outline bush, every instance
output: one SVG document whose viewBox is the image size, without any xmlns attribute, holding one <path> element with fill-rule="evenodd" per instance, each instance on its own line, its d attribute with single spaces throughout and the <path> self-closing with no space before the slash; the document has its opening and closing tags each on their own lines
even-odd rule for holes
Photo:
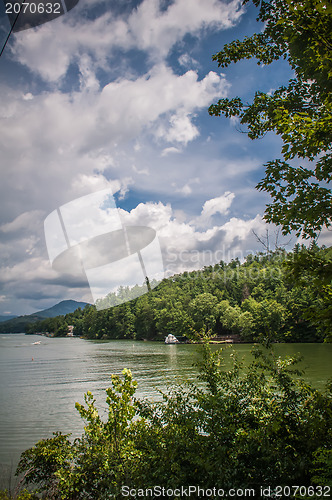
<svg viewBox="0 0 332 500">
<path fill-rule="evenodd" d="M 164 394 L 162 402 L 139 401 L 134 398 L 136 385 L 129 370 L 123 370 L 123 378 L 113 375 L 111 388 L 107 389 L 108 418 L 105 422 L 100 418 L 91 392 L 85 395 L 86 406 L 75 404 L 86 424 L 84 434 L 71 443 L 68 436 L 56 433 L 53 438 L 41 441 L 22 454 L 17 473 L 25 473 L 26 484 L 36 484 L 36 490 L 50 499 L 84 499 L 123 498 L 121 491 L 122 486 L 145 489 L 156 485 L 174 489 L 182 486 L 197 485 L 203 488 L 254 488 L 257 496 L 261 486 L 294 485 L 310 486 L 317 476 L 326 478 L 330 472 L 331 436 L 332 411 L 330 386 L 324 393 L 315 390 L 303 382 L 294 366 L 297 361 L 291 358 L 283 360 L 275 356 L 271 348 L 254 350 L 254 361 L 244 374 L 241 365 L 233 354 L 233 368 L 227 371 L 222 368 L 222 349 L 212 354 L 208 346 L 204 344 L 199 383 L 174 387 Z"/>
<path fill-rule="evenodd" d="M 5 491 L 0 491 L 0 500 L 38 500 L 38 498 L 32 493 L 26 490 L 24 490 L 17 494 L 12 495 L 7 491 L 9 490 L 3 490 Z"/>
</svg>

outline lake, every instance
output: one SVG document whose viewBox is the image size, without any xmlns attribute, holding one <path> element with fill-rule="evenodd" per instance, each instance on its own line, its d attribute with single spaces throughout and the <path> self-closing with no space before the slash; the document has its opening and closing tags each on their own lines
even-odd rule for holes
<svg viewBox="0 0 332 500">
<path fill-rule="evenodd" d="M 104 390 L 110 386 L 110 377 L 111 373 L 120 374 L 123 368 L 130 368 L 138 384 L 137 396 L 155 399 L 161 396 L 157 389 L 165 389 L 167 383 L 183 378 L 194 379 L 198 370 L 193 364 L 198 360 L 200 346 L 187 344 L 175 345 L 168 345 L 158 342 L 135 342 L 131 340 L 123 340 L 99 342 L 89 341 L 77 338 L 48 338 L 35 335 L 14 334 L 2 335 L 0 337 L 0 462 L 3 470 L 16 467 L 21 452 L 30 447 L 40 439 L 50 437 L 54 431 L 61 431 L 77 437 L 82 434 L 83 424 L 75 408 L 75 401 L 83 403 L 83 394 L 89 389 L 95 396 L 102 415 L 106 413 Z M 294 355 L 299 353 L 305 358 L 300 367 L 306 368 L 305 379 L 318 389 L 322 389 L 328 379 L 332 377 L 332 344 L 276 344 L 275 349 L 279 355 Z M 239 344 L 234 346 L 235 351 L 249 360 L 252 346 L 248 344 Z M 37 341 L 41 341 L 40 345 L 33 345 Z"/>
</svg>

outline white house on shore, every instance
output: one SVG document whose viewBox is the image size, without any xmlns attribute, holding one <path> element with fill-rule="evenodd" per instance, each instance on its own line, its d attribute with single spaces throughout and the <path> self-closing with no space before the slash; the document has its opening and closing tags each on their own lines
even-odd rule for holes
<svg viewBox="0 0 332 500">
<path fill-rule="evenodd" d="M 72 325 L 68 325 L 68 330 L 67 335 L 68 337 L 72 337 L 74 334 L 73 335 L 74 326 Z"/>
</svg>

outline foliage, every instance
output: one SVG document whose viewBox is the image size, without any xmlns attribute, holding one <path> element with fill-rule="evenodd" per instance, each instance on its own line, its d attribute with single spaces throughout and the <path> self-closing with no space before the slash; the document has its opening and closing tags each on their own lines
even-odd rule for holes
<svg viewBox="0 0 332 500">
<path fill-rule="evenodd" d="M 136 410 L 136 404 L 132 399 L 136 385 L 129 370 L 123 370 L 123 380 L 118 376 L 112 374 L 112 387 L 106 390 L 107 397 L 106 401 L 109 407 L 108 418 L 107 422 L 102 421 L 96 408 L 93 396 L 89 391 L 85 396 L 86 406 L 76 403 L 76 408 L 83 419 L 87 422 L 82 437 L 71 443 L 67 435 L 56 433 L 53 438 L 40 441 L 32 448 L 23 453 L 17 469 L 17 475 L 25 471 L 25 482 L 37 485 L 36 492 L 46 494 L 46 498 L 86 499 L 91 498 L 108 498 L 109 491 L 113 491 L 121 481 L 125 484 L 131 468 L 131 462 L 135 467 L 135 460 L 139 459 L 137 452 L 131 445 L 130 432 Z"/>
<path fill-rule="evenodd" d="M 17 494 L 18 495 L 12 496 L 7 490 L 1 491 L 0 492 L 0 500 L 38 500 L 38 497 L 33 493 L 31 493 L 26 489 Z"/>
<path fill-rule="evenodd" d="M 90 308 L 88 304 L 83 310 L 79 306 L 74 312 L 41 320 L 28 324 L 26 328 L 26 333 L 49 333 L 56 337 L 62 337 L 67 335 L 68 331 L 68 325 L 74 325 L 78 326 L 83 317 L 84 313 Z M 78 334 L 81 332 L 77 332 L 74 334 Z"/>
<path fill-rule="evenodd" d="M 268 343 L 277 337 L 285 324 L 287 312 L 285 307 L 277 301 L 266 298 L 260 302 L 258 302 L 253 298 L 248 298 L 243 304 L 244 309 L 251 313 L 253 320 L 253 327 L 263 343 Z"/>
<path fill-rule="evenodd" d="M 288 257 L 286 264 L 286 270 L 288 278 L 291 282 L 304 289 L 310 290 L 311 300 L 303 314 L 303 317 L 309 320 L 325 336 L 325 341 L 332 341 L 332 248 L 320 248 L 313 244 L 310 248 L 302 247 L 297 246 L 293 254 Z"/>
<path fill-rule="evenodd" d="M 314 460 L 313 462 L 314 466 L 313 471 L 315 475 L 314 475 L 312 479 L 315 484 L 319 485 L 323 485 L 332 486 L 332 448 L 328 449 L 325 445 L 324 447 L 318 449 L 314 454 Z"/>
<path fill-rule="evenodd" d="M 204 327 L 207 331 L 214 327 L 216 320 L 216 308 L 218 300 L 215 296 L 210 293 L 201 293 L 189 303 L 189 311 L 192 318 L 194 322 L 194 326 L 196 330 L 200 330 Z"/>
<path fill-rule="evenodd" d="M 0 322 L 0 332 L 5 333 L 20 333 L 25 332 L 27 333 L 34 332 L 35 324 L 37 329 L 41 325 L 45 325 L 50 327 L 50 331 L 57 336 L 62 336 L 67 334 L 67 325 L 73 324 L 72 320 L 82 315 L 81 305 L 83 308 L 89 304 L 83 302 L 79 302 L 71 300 L 65 300 L 48 309 L 43 310 L 33 314 L 15 317 L 15 315 L 12 319 Z M 63 319 L 65 316 L 67 324 L 63 330 L 64 323 Z M 46 330 L 38 330 L 42 332 Z M 46 319 L 44 324 L 44 318 Z"/>
<path fill-rule="evenodd" d="M 257 91 L 251 104 L 244 104 L 240 97 L 221 99 L 209 108 L 209 114 L 217 116 L 223 114 L 227 117 L 238 116 L 241 124 L 246 126 L 251 139 L 262 138 L 268 131 L 273 131 L 282 138 L 283 144 L 282 152 L 284 160 L 278 159 L 270 161 L 266 164 L 265 178 L 256 187 L 271 194 L 273 202 L 267 206 L 264 218 L 281 226 L 285 235 L 293 230 L 305 237 L 316 238 L 323 227 L 331 225 L 332 205 L 331 191 L 328 187 L 331 177 L 332 103 L 331 99 L 332 77 L 332 57 L 331 17 L 332 9 L 330 2 L 322 0 L 304 0 L 300 2 L 293 2 L 289 0 L 252 0 L 253 4 L 259 8 L 257 20 L 264 23 L 262 31 L 246 38 L 242 41 L 237 40 L 225 45 L 221 51 L 212 57 L 222 67 L 246 59 L 256 58 L 259 64 L 268 65 L 281 58 L 286 59 L 296 75 L 288 84 L 268 93 Z M 299 166 L 298 162 L 302 159 L 310 160 L 309 166 Z M 296 164 L 287 163 L 293 159 L 297 160 Z M 243 0 L 246 5 L 250 0 Z"/>
<path fill-rule="evenodd" d="M 307 486 L 317 479 L 330 477 L 332 405 L 331 386 L 323 393 L 314 390 L 303 382 L 294 366 L 296 362 L 294 358 L 280 359 L 271 349 L 255 348 L 253 364 L 243 374 L 241 363 L 232 355 L 233 363 L 231 369 L 222 366 L 226 358 L 221 349 L 213 353 L 204 344 L 199 383 L 172 387 L 160 402 L 140 401 L 134 398 L 136 385 L 129 370 L 124 370 L 122 378 L 112 375 L 112 387 L 107 390 L 108 417 L 105 422 L 101 419 L 91 393 L 85 394 L 86 405 L 75 405 L 86 423 L 83 436 L 70 444 L 67 437 L 57 433 L 53 438 L 41 441 L 33 448 L 24 452 L 17 471 L 25 473 L 26 483 L 39 482 L 37 489 L 49 499 L 91 499 L 122 498 L 121 489 L 124 485 L 139 491 L 155 485 L 174 489 L 183 486 L 198 485 L 202 488 L 212 488 L 217 485 L 227 488 L 255 488 L 258 492 L 261 485 L 288 485 L 299 484 Z"/>
<path fill-rule="evenodd" d="M 150 292 L 135 299 L 98 312 L 94 306 L 88 306 L 68 315 L 49 319 L 32 325 L 28 331 L 35 332 L 52 332 L 65 335 L 69 324 L 74 325 L 74 334 L 90 339 L 116 339 L 121 338 L 161 340 L 170 333 L 181 338 L 190 338 L 192 330 L 210 332 L 210 336 L 235 335 L 246 341 L 308 342 L 328 340 L 330 331 L 331 305 L 331 272 L 327 270 L 331 267 L 331 249 L 308 250 L 304 247 L 296 247 L 294 252 L 288 254 L 280 250 L 264 254 L 248 255 L 244 263 L 234 260 L 227 264 L 223 262 L 207 267 L 200 271 L 186 272 L 164 280 Z M 309 262 L 307 255 L 316 257 Z M 295 266 L 291 271 L 290 263 Z"/>
</svg>

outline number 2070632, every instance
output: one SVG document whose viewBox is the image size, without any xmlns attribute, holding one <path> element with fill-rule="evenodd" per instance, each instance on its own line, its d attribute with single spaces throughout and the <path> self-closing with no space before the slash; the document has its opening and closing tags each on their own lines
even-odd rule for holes
<svg viewBox="0 0 332 500">
<path fill-rule="evenodd" d="M 6 14 L 17 14 L 21 13 L 26 14 L 24 13 L 37 14 L 61 14 L 61 3 L 56 3 L 46 2 L 48 3 L 40 2 L 36 3 L 24 2 L 20 3 L 16 2 L 14 3 L 6 3 Z"/>
</svg>

